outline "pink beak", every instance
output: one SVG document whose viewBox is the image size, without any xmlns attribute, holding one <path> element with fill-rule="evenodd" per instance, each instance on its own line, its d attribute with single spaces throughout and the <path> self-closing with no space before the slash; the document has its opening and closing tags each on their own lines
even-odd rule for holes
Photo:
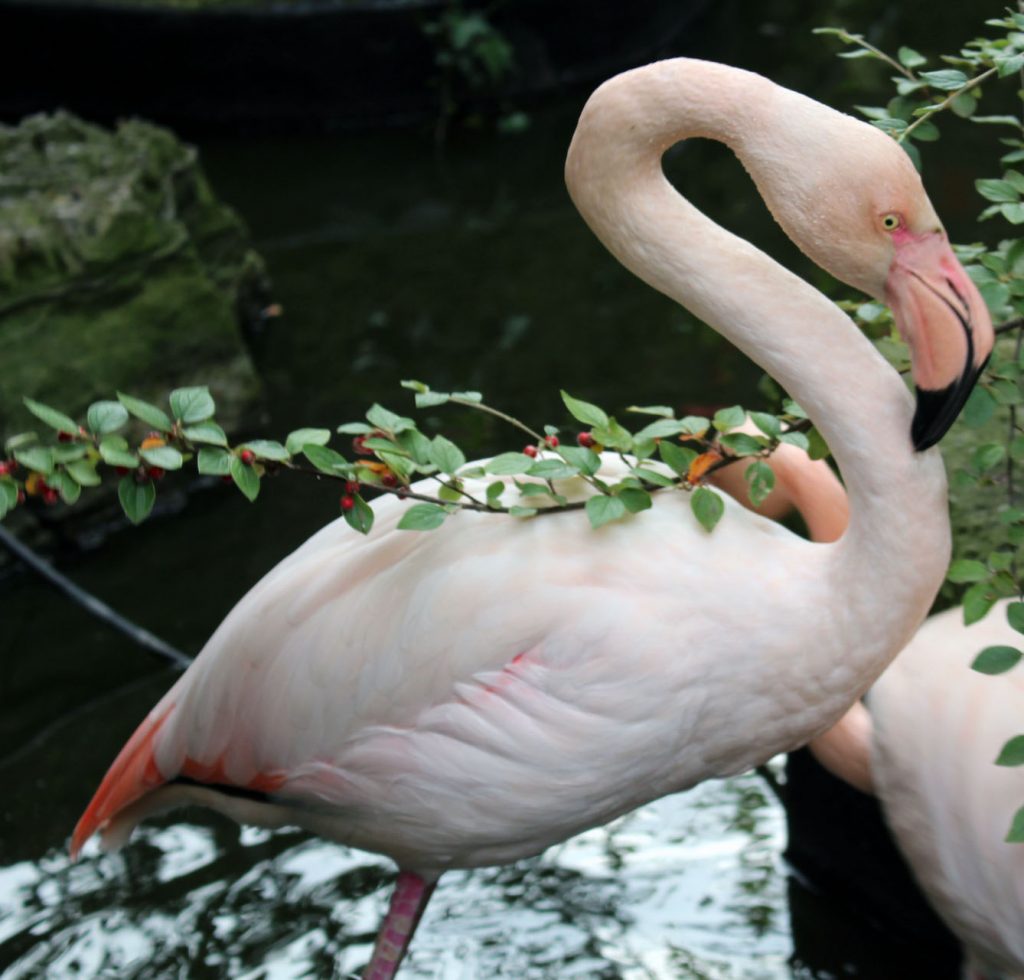
<svg viewBox="0 0 1024 980">
<path fill-rule="evenodd" d="M 938 442 L 954 422 L 983 370 L 995 341 L 990 315 L 980 294 L 953 253 L 943 231 L 917 235 L 900 230 L 893 235 L 895 254 L 886 284 L 886 297 L 902 336 L 910 348 L 912 373 L 917 391 L 917 403 L 911 434 L 916 450 L 924 450 Z"/>
</svg>

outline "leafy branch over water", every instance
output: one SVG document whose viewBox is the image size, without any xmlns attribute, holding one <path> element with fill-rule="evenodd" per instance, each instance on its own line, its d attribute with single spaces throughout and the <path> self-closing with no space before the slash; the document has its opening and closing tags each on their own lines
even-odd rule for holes
<svg viewBox="0 0 1024 980">
<path fill-rule="evenodd" d="M 302 428 L 289 433 L 283 442 L 257 438 L 232 446 L 215 417 L 216 405 L 206 386 L 172 390 L 167 410 L 125 394 L 90 405 L 83 423 L 48 405 L 25 398 L 26 408 L 53 431 L 46 439 L 31 431 L 8 438 L 0 468 L 0 518 L 33 498 L 45 505 L 76 503 L 84 489 L 99 487 L 110 470 L 119 476 L 118 499 L 128 519 L 138 524 L 153 511 L 159 481 L 169 472 L 194 464 L 199 474 L 222 477 L 253 501 L 266 474 L 295 471 L 343 483 L 339 506 L 348 524 L 365 535 L 372 527 L 375 513 L 366 501 L 369 494 L 391 494 L 412 501 L 397 526 L 404 530 L 430 530 L 440 526 L 449 515 L 463 509 L 525 519 L 565 510 L 584 510 L 594 529 L 651 507 L 653 493 L 682 489 L 690 491 L 690 505 L 698 521 L 710 532 L 724 512 L 720 497 L 703 483 L 711 473 L 742 458 L 755 458 L 745 473 L 752 501 L 759 505 L 774 487 L 774 474 L 765 459 L 783 442 L 798 446 L 821 458 L 828 450 L 797 404 L 786 401 L 782 413 L 749 412 L 757 432 L 735 431 L 747 421 L 748 412 L 739 406 L 720 409 L 712 418 L 690 415 L 679 418 L 666 406 L 632 407 L 629 411 L 652 419 L 632 432 L 601 408 L 561 392 L 567 411 L 586 427 L 566 446 L 557 427 L 546 425 L 541 432 L 485 402 L 479 392 L 438 393 L 419 381 L 406 381 L 419 410 L 448 404 L 497 417 L 527 440 L 521 447 L 479 462 L 469 463 L 463 450 L 444 435 L 427 436 L 413 419 L 374 404 L 363 420 L 339 425 L 335 432 L 352 439 L 347 455 L 329 444 L 335 433 L 326 428 Z M 602 469 L 601 453 L 607 449 L 622 463 L 614 477 Z M 128 440 L 139 422 L 150 431 Z"/>
</svg>

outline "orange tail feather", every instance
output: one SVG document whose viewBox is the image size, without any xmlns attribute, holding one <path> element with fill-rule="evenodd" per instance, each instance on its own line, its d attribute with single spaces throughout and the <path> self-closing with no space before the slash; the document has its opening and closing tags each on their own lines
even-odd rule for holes
<svg viewBox="0 0 1024 980">
<path fill-rule="evenodd" d="M 115 759 L 74 830 L 70 849 L 72 860 L 76 859 L 83 846 L 94 833 L 103 829 L 116 814 L 149 792 L 167 781 L 156 766 L 152 742 L 173 706 L 167 706 L 158 716 L 150 715 L 137 729 Z"/>
</svg>

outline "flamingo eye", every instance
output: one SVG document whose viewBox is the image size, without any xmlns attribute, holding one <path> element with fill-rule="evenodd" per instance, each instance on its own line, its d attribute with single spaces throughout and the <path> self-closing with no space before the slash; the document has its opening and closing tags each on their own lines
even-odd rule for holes
<svg viewBox="0 0 1024 980">
<path fill-rule="evenodd" d="M 896 230 L 901 227 L 903 223 L 901 218 L 898 214 L 892 213 L 887 213 L 882 218 L 882 227 L 887 231 L 891 232 Z"/>
</svg>

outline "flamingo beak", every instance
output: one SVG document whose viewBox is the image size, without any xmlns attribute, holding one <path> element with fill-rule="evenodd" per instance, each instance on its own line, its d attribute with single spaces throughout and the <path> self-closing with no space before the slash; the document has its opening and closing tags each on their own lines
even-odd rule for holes
<svg viewBox="0 0 1024 980">
<path fill-rule="evenodd" d="M 994 343 L 994 332 L 986 304 L 952 251 L 943 230 L 919 235 L 901 229 L 893 235 L 895 252 L 884 291 L 901 334 L 911 350 L 911 371 L 918 396 L 911 434 L 916 451 L 925 450 L 939 441 L 956 419 L 987 362 Z"/>
</svg>

